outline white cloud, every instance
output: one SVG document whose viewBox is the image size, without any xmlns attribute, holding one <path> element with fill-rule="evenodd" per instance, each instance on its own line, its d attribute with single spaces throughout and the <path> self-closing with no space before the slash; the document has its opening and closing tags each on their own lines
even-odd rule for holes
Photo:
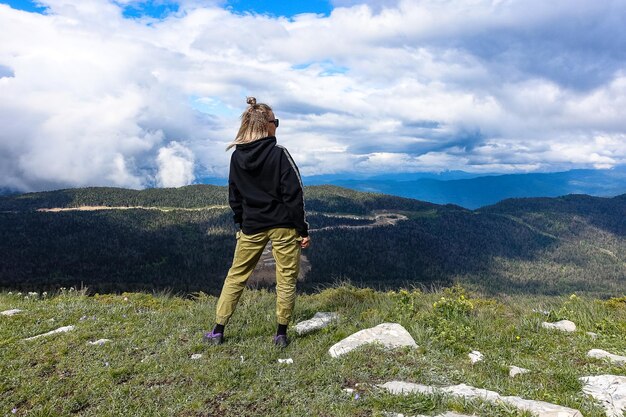
<svg viewBox="0 0 626 417">
<path fill-rule="evenodd" d="M 368 3 L 340 0 L 329 17 L 303 13 L 292 19 L 233 14 L 220 7 L 221 1 L 184 0 L 179 11 L 163 19 L 124 19 L 120 5 L 137 1 L 82 0 L 42 0 L 50 14 L 26 13 L 0 3 L 0 167 L 0 184 L 26 191 L 86 185 L 112 185 L 136 188 L 159 185 L 186 184 L 200 176 L 227 176 L 229 155 L 223 148 L 233 139 L 248 94 L 272 105 L 281 122 L 277 140 L 289 148 L 304 175 L 349 171 L 434 171 L 450 168 L 475 172 L 557 170 L 578 167 L 604 167 L 625 162 L 626 102 L 626 36 L 621 26 L 626 14 L 623 0 L 604 1 L 476 0 L 372 1 Z"/>
<path fill-rule="evenodd" d="M 167 147 L 163 147 L 159 149 L 157 160 L 159 166 L 159 170 L 157 174 L 157 184 L 161 187 L 179 187 L 185 185 L 191 184 L 195 178 L 194 175 L 194 156 L 190 149 L 175 141 L 170 143 Z"/>
</svg>

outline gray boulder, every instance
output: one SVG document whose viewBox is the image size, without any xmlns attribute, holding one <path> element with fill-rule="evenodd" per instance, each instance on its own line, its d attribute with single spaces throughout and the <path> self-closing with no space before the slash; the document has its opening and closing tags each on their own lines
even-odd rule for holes
<svg viewBox="0 0 626 417">
<path fill-rule="evenodd" d="M 383 323 L 374 327 L 361 330 L 345 338 L 334 345 L 329 350 L 329 354 L 333 357 L 338 357 L 362 345 L 369 343 L 379 343 L 388 348 L 393 348 L 406 346 L 417 347 L 416 343 L 412 337 L 404 327 L 396 323 Z"/>
<path fill-rule="evenodd" d="M 538 417 L 583 417 L 580 411 L 547 402 L 525 399 L 515 396 L 502 396 L 496 392 L 470 386 L 463 384 L 445 387 L 436 387 L 400 381 L 391 381 L 384 384 L 378 384 L 377 386 L 385 389 L 393 394 L 407 394 L 415 392 L 425 394 L 430 394 L 438 392 L 468 399 L 476 398 L 494 403 L 503 402 L 513 406 L 521 410 L 528 410 Z"/>
<path fill-rule="evenodd" d="M 555 323 L 544 322 L 542 323 L 542 327 L 549 329 L 554 329 L 567 332 L 574 332 L 576 329 L 576 325 L 572 321 L 566 320 L 560 320 L 562 321 L 554 322 Z"/>
<path fill-rule="evenodd" d="M 593 376 L 580 377 L 579 379 L 583 384 L 583 392 L 590 395 L 601 403 L 605 409 L 607 417 L 622 417 L 626 407 L 626 376 L 616 375 L 599 375 Z"/>
</svg>

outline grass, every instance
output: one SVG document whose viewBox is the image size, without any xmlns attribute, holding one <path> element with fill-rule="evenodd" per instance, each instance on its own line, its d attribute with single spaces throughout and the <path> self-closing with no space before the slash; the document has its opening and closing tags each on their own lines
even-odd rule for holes
<svg viewBox="0 0 626 417">
<path fill-rule="evenodd" d="M 339 311 L 340 320 L 325 329 L 300 337 L 289 327 L 290 345 L 282 352 L 270 343 L 275 330 L 275 294 L 267 289 L 245 290 L 236 311 L 226 329 L 226 344 L 211 347 L 202 343 L 202 334 L 212 328 L 217 298 L 200 292 L 185 298 L 166 293 L 131 293 L 89 296 L 72 288 L 43 296 L 0 292 L 0 311 L 17 308 L 25 311 L 13 316 L 0 316 L 0 415 L 63 416 L 380 416 L 384 410 L 401 413 L 435 415 L 448 410 L 484 416 L 531 416 L 505 405 L 496 405 L 477 400 L 470 401 L 439 395 L 419 395 L 395 396 L 367 385 L 399 380 L 439 386 L 463 383 L 509 395 L 551 402 L 580 410 L 586 417 L 605 416 L 603 409 L 581 391 L 580 376 L 606 374 L 626 375 L 626 368 L 586 357 L 587 350 L 598 347 L 620 355 L 626 354 L 626 297 L 603 301 L 575 295 L 568 297 L 530 296 L 504 296 L 494 299 L 471 293 L 459 286 L 426 293 L 413 289 L 384 292 L 354 287 L 348 283 L 338 283 L 312 295 L 298 295 L 292 323 L 310 318 L 317 311 Z M 420 348 L 385 350 L 374 345 L 364 346 L 338 358 L 331 358 L 327 349 L 345 336 L 385 321 L 401 322 L 412 335 Z M 571 334 L 543 329 L 540 323 L 566 318 L 576 322 L 577 331 Z M 73 324 L 75 330 L 27 341 L 23 338 Z M 472 366 L 466 354 L 473 349 L 481 351 L 486 359 Z M 509 364 L 531 369 L 530 373 L 508 378 Z M 113 340 L 105 345 L 90 345 L 86 342 L 104 338 Z M 280 364 L 276 359 L 292 357 L 294 364 Z M 349 394 L 341 389 L 357 384 L 355 393 Z M 586 334 L 588 330 L 599 334 L 595 340 Z M 200 359 L 190 359 L 196 353 L 204 354 Z M 532 309 L 549 311 L 548 316 Z"/>
</svg>

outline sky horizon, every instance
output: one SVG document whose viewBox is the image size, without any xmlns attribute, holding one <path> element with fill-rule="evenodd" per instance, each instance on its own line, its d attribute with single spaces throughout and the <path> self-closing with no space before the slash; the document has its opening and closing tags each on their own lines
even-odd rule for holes
<svg viewBox="0 0 626 417">
<path fill-rule="evenodd" d="M 462 171 L 479 174 L 559 172 L 575 169 L 609 169 L 626 163 L 626 7 L 626 0 L 589 1 L 491 0 L 369 0 L 256 1 L 238 0 L 0 0 L 0 124 L 0 186 L 25 192 L 85 186 L 112 186 L 133 188 L 172 187 L 190 184 L 202 177 L 226 177 L 231 153 L 224 150 L 234 138 L 247 95 L 271 105 L 281 122 L 277 132 L 277 141 L 289 149 L 304 176 L 351 172 L 369 173 Z"/>
</svg>

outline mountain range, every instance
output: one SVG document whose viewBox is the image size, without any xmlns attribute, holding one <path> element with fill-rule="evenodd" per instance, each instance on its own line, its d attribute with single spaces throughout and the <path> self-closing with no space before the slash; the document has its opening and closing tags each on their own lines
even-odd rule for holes
<svg viewBox="0 0 626 417">
<path fill-rule="evenodd" d="M 608 197 L 626 193 L 626 165 L 618 165 L 611 169 L 577 169 L 560 172 L 504 174 L 492 173 L 472 173 L 456 170 L 435 173 L 431 172 L 395 173 L 372 175 L 351 172 L 310 176 L 303 176 L 304 185 L 315 185 L 330 184 L 361 191 L 381 193 L 417 199 L 439 204 L 455 204 L 470 209 L 474 209 L 495 203 L 506 198 L 523 197 L 553 197 L 569 194 L 585 194 Z M 220 185 L 227 185 L 227 178 L 205 177 L 197 181 L 201 183 Z"/>
<path fill-rule="evenodd" d="M 384 194 L 357 191 L 332 185 L 305 186 L 307 219 L 310 224 L 311 246 L 303 250 L 299 291 L 314 292 L 338 280 L 378 289 L 392 289 L 412 287 L 433 288 L 459 283 L 487 293 L 567 294 L 577 291 L 605 297 L 626 293 L 626 193 L 610 198 L 576 194 L 555 197 L 511 198 L 473 210 L 453 204 L 440 204 Z M 185 293 L 199 291 L 218 295 L 230 265 L 236 241 L 227 187 L 198 184 L 181 187 L 138 190 L 110 187 L 75 188 L 0 197 L 0 289 L 43 290 L 84 284 L 99 293 L 158 289 L 170 289 Z M 273 287 L 274 269 L 269 246 L 248 283 L 252 287 Z"/>
</svg>

